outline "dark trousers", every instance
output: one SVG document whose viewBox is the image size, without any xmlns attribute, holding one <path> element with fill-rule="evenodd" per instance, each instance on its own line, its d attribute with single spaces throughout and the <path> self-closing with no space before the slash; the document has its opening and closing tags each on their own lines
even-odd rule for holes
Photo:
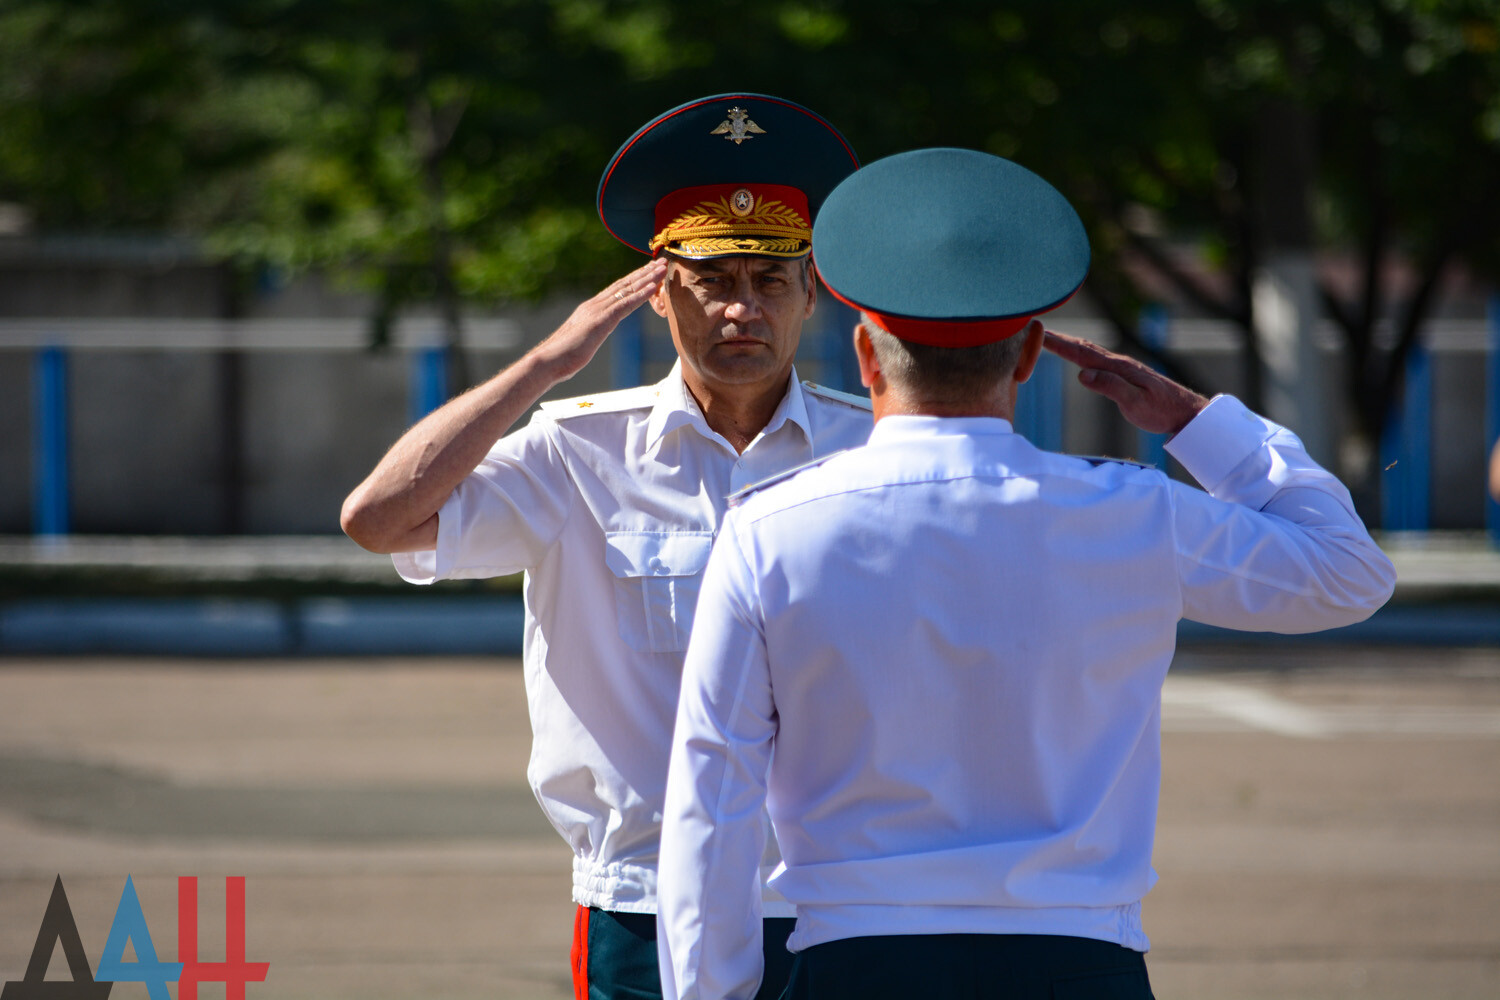
<svg viewBox="0 0 1500 1000">
<path fill-rule="evenodd" d="M 953 934 L 877 936 L 837 940 L 809 948 L 796 955 L 784 1000 L 884 1000 L 888 998 L 942 998 L 946 1000 L 1153 1000 L 1142 954 L 1108 942 L 1066 936 Z"/>
<path fill-rule="evenodd" d="M 615 912 L 579 906 L 576 912 L 572 953 L 572 967 L 575 1000 L 661 1000 L 662 994 L 657 953 L 655 915 Z M 763 930 L 765 973 L 755 1000 L 774 1000 L 782 995 L 794 958 L 784 947 L 796 921 L 792 918 L 765 918 Z"/>
</svg>

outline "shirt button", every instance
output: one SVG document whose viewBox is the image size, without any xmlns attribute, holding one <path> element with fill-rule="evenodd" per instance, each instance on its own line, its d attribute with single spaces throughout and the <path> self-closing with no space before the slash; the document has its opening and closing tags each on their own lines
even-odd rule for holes
<svg viewBox="0 0 1500 1000">
<path fill-rule="evenodd" d="M 662 561 L 657 557 L 651 557 L 648 561 L 648 568 L 653 571 L 659 571 L 662 567 Z"/>
</svg>

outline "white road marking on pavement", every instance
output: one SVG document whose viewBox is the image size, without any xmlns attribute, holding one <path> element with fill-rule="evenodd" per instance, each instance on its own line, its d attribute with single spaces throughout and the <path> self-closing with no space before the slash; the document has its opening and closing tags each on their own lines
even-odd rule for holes
<svg viewBox="0 0 1500 1000">
<path fill-rule="evenodd" d="M 1243 724 L 1250 728 L 1296 738 L 1319 739 L 1331 737 L 1333 733 L 1320 712 L 1293 703 L 1247 686 L 1199 677 L 1169 677 L 1162 693 L 1163 710 L 1185 708 L 1203 710 Z"/>
<path fill-rule="evenodd" d="M 1500 709 L 1463 706 L 1438 707 L 1430 706 L 1393 707 L 1371 706 L 1351 706 L 1330 710 L 1324 713 L 1333 728 L 1341 735 L 1370 735 L 1440 737 L 1500 737 Z"/>
<path fill-rule="evenodd" d="M 1344 736 L 1500 738 L 1500 705 L 1378 705 L 1362 704 L 1315 707 L 1297 703 L 1249 685 L 1193 675 L 1169 677 L 1162 691 L 1163 729 L 1169 732 L 1214 732 L 1256 730 L 1300 739 L 1326 739 Z"/>
</svg>

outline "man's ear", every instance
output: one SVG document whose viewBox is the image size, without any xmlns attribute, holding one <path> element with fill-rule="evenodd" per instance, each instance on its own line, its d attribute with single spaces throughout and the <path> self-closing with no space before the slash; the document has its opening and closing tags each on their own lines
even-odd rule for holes
<svg viewBox="0 0 1500 1000">
<path fill-rule="evenodd" d="M 861 383 L 867 388 L 873 387 L 882 374 L 878 358 L 875 352 L 870 336 L 862 322 L 854 327 L 853 340 L 860 371 Z"/>
<path fill-rule="evenodd" d="M 672 281 L 675 267 L 669 256 L 667 262 L 667 270 L 661 281 L 652 292 L 648 300 L 654 310 L 659 316 L 666 317 L 668 313 L 668 285 Z"/>
<path fill-rule="evenodd" d="M 815 310 L 817 299 L 816 285 L 817 281 L 814 268 L 809 265 L 804 272 L 804 280 L 807 296 L 804 314 L 804 319 L 811 318 Z"/>
<path fill-rule="evenodd" d="M 1041 353 L 1045 336 L 1044 325 L 1041 320 L 1033 318 L 1018 335 L 1025 338 L 1013 377 L 1017 385 L 1026 382 L 1032 375 Z"/>
</svg>

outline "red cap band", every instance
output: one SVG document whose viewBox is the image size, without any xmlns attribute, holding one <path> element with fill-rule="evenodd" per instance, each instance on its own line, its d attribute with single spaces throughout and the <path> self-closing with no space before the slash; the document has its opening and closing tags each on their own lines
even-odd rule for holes
<svg viewBox="0 0 1500 1000">
<path fill-rule="evenodd" d="M 978 346 L 1006 339 L 1022 331 L 1034 315 L 988 320 L 961 321 L 943 320 L 924 320 L 885 314 L 847 299 L 841 295 L 824 280 L 822 285 L 838 300 L 870 317 L 884 330 L 902 340 L 929 346 L 948 348 L 961 348 Z"/>
<path fill-rule="evenodd" d="M 744 183 L 706 185 L 675 190 L 661 199 L 655 209 L 655 236 L 652 241 L 652 251 L 680 243 L 689 243 L 731 251 L 733 247 L 723 241 L 747 238 L 764 238 L 776 251 L 804 253 L 811 238 L 810 212 L 805 194 L 797 188 L 774 184 Z"/>
</svg>

